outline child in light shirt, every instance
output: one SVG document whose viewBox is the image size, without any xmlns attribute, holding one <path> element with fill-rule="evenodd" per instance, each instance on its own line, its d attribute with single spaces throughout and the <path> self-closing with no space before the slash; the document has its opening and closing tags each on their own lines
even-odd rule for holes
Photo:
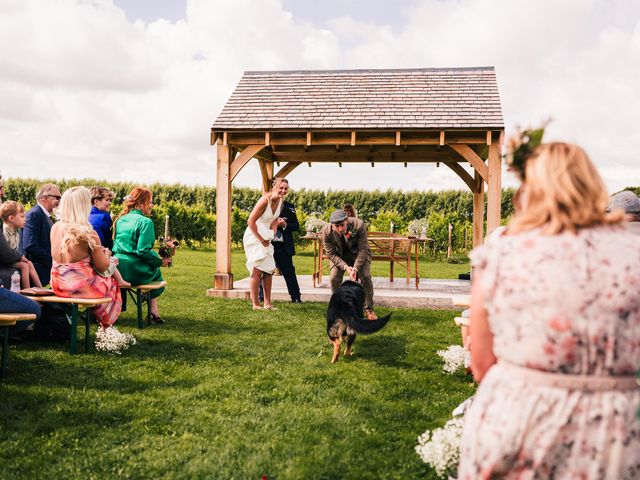
<svg viewBox="0 0 640 480">
<path fill-rule="evenodd" d="M 25 257 L 20 247 L 20 235 L 19 230 L 25 225 L 25 210 L 23 205 L 14 201 L 6 201 L 0 207 L 0 217 L 3 223 L 3 233 L 10 247 L 22 254 L 22 258 L 17 262 L 9 266 L 16 268 L 20 271 L 21 279 L 21 288 L 42 287 L 39 277 L 32 262 Z"/>
</svg>

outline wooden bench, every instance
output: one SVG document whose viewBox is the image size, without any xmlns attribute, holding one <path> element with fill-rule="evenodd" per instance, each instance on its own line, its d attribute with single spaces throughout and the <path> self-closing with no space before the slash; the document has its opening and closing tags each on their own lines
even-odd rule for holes
<svg viewBox="0 0 640 480">
<path fill-rule="evenodd" d="M 9 333 L 10 327 L 15 325 L 17 321 L 28 320 L 36 320 L 36 314 L 10 313 L 0 313 L 0 329 L 3 333 L 2 348 L 2 357 L 0 369 L 0 382 L 4 377 L 8 363 L 9 351 L 9 347 L 8 343 L 9 339 Z"/>
<path fill-rule="evenodd" d="M 142 308 L 144 303 L 147 303 L 147 325 L 151 324 L 151 313 L 149 308 L 150 294 L 151 291 L 165 287 L 168 283 L 165 281 L 164 281 L 147 284 L 139 285 L 128 288 L 122 288 L 124 298 L 124 291 L 127 292 L 137 308 L 137 325 L 139 329 L 143 329 L 144 327 Z"/>
<path fill-rule="evenodd" d="M 69 298 L 52 295 L 48 296 L 30 297 L 34 300 L 40 303 L 56 303 L 70 306 L 71 310 L 70 323 L 71 323 L 70 342 L 70 354 L 77 354 L 77 327 L 80 316 L 79 314 L 81 310 L 86 310 L 86 314 L 84 318 L 85 328 L 85 340 L 84 338 L 85 353 L 89 351 L 89 334 L 91 315 L 90 309 L 98 305 L 112 302 L 112 298 Z"/>
<path fill-rule="evenodd" d="M 460 316 L 454 318 L 455 324 L 460 327 L 462 340 L 462 344 L 465 349 L 469 350 L 469 326 L 470 318 L 466 316 Z"/>
<path fill-rule="evenodd" d="M 411 270 L 411 258 L 412 254 L 413 240 L 398 234 L 386 232 L 379 232 L 371 231 L 367 233 L 373 261 L 389 261 L 389 281 L 394 282 L 394 265 L 397 263 L 406 269 L 406 284 L 410 284 Z M 415 268 L 416 288 L 418 287 L 419 281 L 417 265 L 417 252 L 416 254 L 416 264 Z"/>
</svg>

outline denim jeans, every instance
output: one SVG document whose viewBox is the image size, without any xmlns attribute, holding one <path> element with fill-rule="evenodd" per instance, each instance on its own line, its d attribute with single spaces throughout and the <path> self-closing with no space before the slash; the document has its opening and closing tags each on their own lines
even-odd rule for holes
<svg viewBox="0 0 640 480">
<path fill-rule="evenodd" d="M 0 313 L 31 313 L 36 314 L 36 318 L 39 318 L 41 314 L 41 308 L 36 302 L 20 294 L 16 293 L 4 288 L 0 288 Z M 15 326 L 11 327 L 10 332 L 11 336 L 18 335 L 34 322 L 27 320 L 22 321 L 18 321 Z"/>
</svg>

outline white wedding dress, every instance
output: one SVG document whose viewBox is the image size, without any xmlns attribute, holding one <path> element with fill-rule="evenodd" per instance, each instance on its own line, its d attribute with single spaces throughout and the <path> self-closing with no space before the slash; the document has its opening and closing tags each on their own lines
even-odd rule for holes
<svg viewBox="0 0 640 480">
<path fill-rule="evenodd" d="M 243 245 L 247 259 L 246 266 L 251 275 L 254 267 L 266 273 L 272 274 L 276 267 L 273 254 L 274 249 L 271 243 L 265 247 L 252 232 L 247 226 L 243 238 Z M 271 202 L 268 203 L 263 213 L 256 223 L 257 229 L 260 235 L 263 239 L 271 241 L 274 237 L 274 233 L 270 226 L 273 221 L 279 217 L 282 207 L 283 200 L 281 198 L 274 212 L 271 208 Z"/>
</svg>

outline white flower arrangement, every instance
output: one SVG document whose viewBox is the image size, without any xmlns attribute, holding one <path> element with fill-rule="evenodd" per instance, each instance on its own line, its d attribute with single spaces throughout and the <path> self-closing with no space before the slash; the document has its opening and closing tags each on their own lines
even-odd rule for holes
<svg viewBox="0 0 640 480">
<path fill-rule="evenodd" d="M 428 221 L 425 217 L 421 219 L 415 219 L 410 221 L 407 228 L 409 236 L 420 237 L 425 237 L 428 227 Z"/>
<path fill-rule="evenodd" d="M 312 214 L 307 219 L 305 223 L 305 228 L 307 232 L 318 233 L 323 228 L 326 223 L 325 221 Z"/>
<path fill-rule="evenodd" d="M 128 349 L 131 345 L 135 345 L 137 342 L 133 335 L 126 333 L 119 332 L 115 327 L 112 326 L 105 329 L 99 327 L 96 333 L 96 341 L 95 345 L 97 350 L 104 351 L 117 354 L 121 354 L 123 350 Z"/>
<path fill-rule="evenodd" d="M 428 430 L 418 437 L 418 444 L 415 448 L 416 452 L 423 462 L 431 466 L 439 477 L 444 478 L 447 474 L 454 473 L 460 460 L 460 447 L 464 421 L 464 417 L 457 417 L 450 420 L 441 428 L 437 428 L 432 431 Z"/>
<path fill-rule="evenodd" d="M 445 350 L 438 350 L 437 353 L 444 361 L 443 370 L 447 373 L 451 374 L 458 370 L 459 368 L 464 367 L 465 369 L 470 367 L 471 361 L 471 356 L 470 351 L 459 345 L 451 345 Z"/>
</svg>

